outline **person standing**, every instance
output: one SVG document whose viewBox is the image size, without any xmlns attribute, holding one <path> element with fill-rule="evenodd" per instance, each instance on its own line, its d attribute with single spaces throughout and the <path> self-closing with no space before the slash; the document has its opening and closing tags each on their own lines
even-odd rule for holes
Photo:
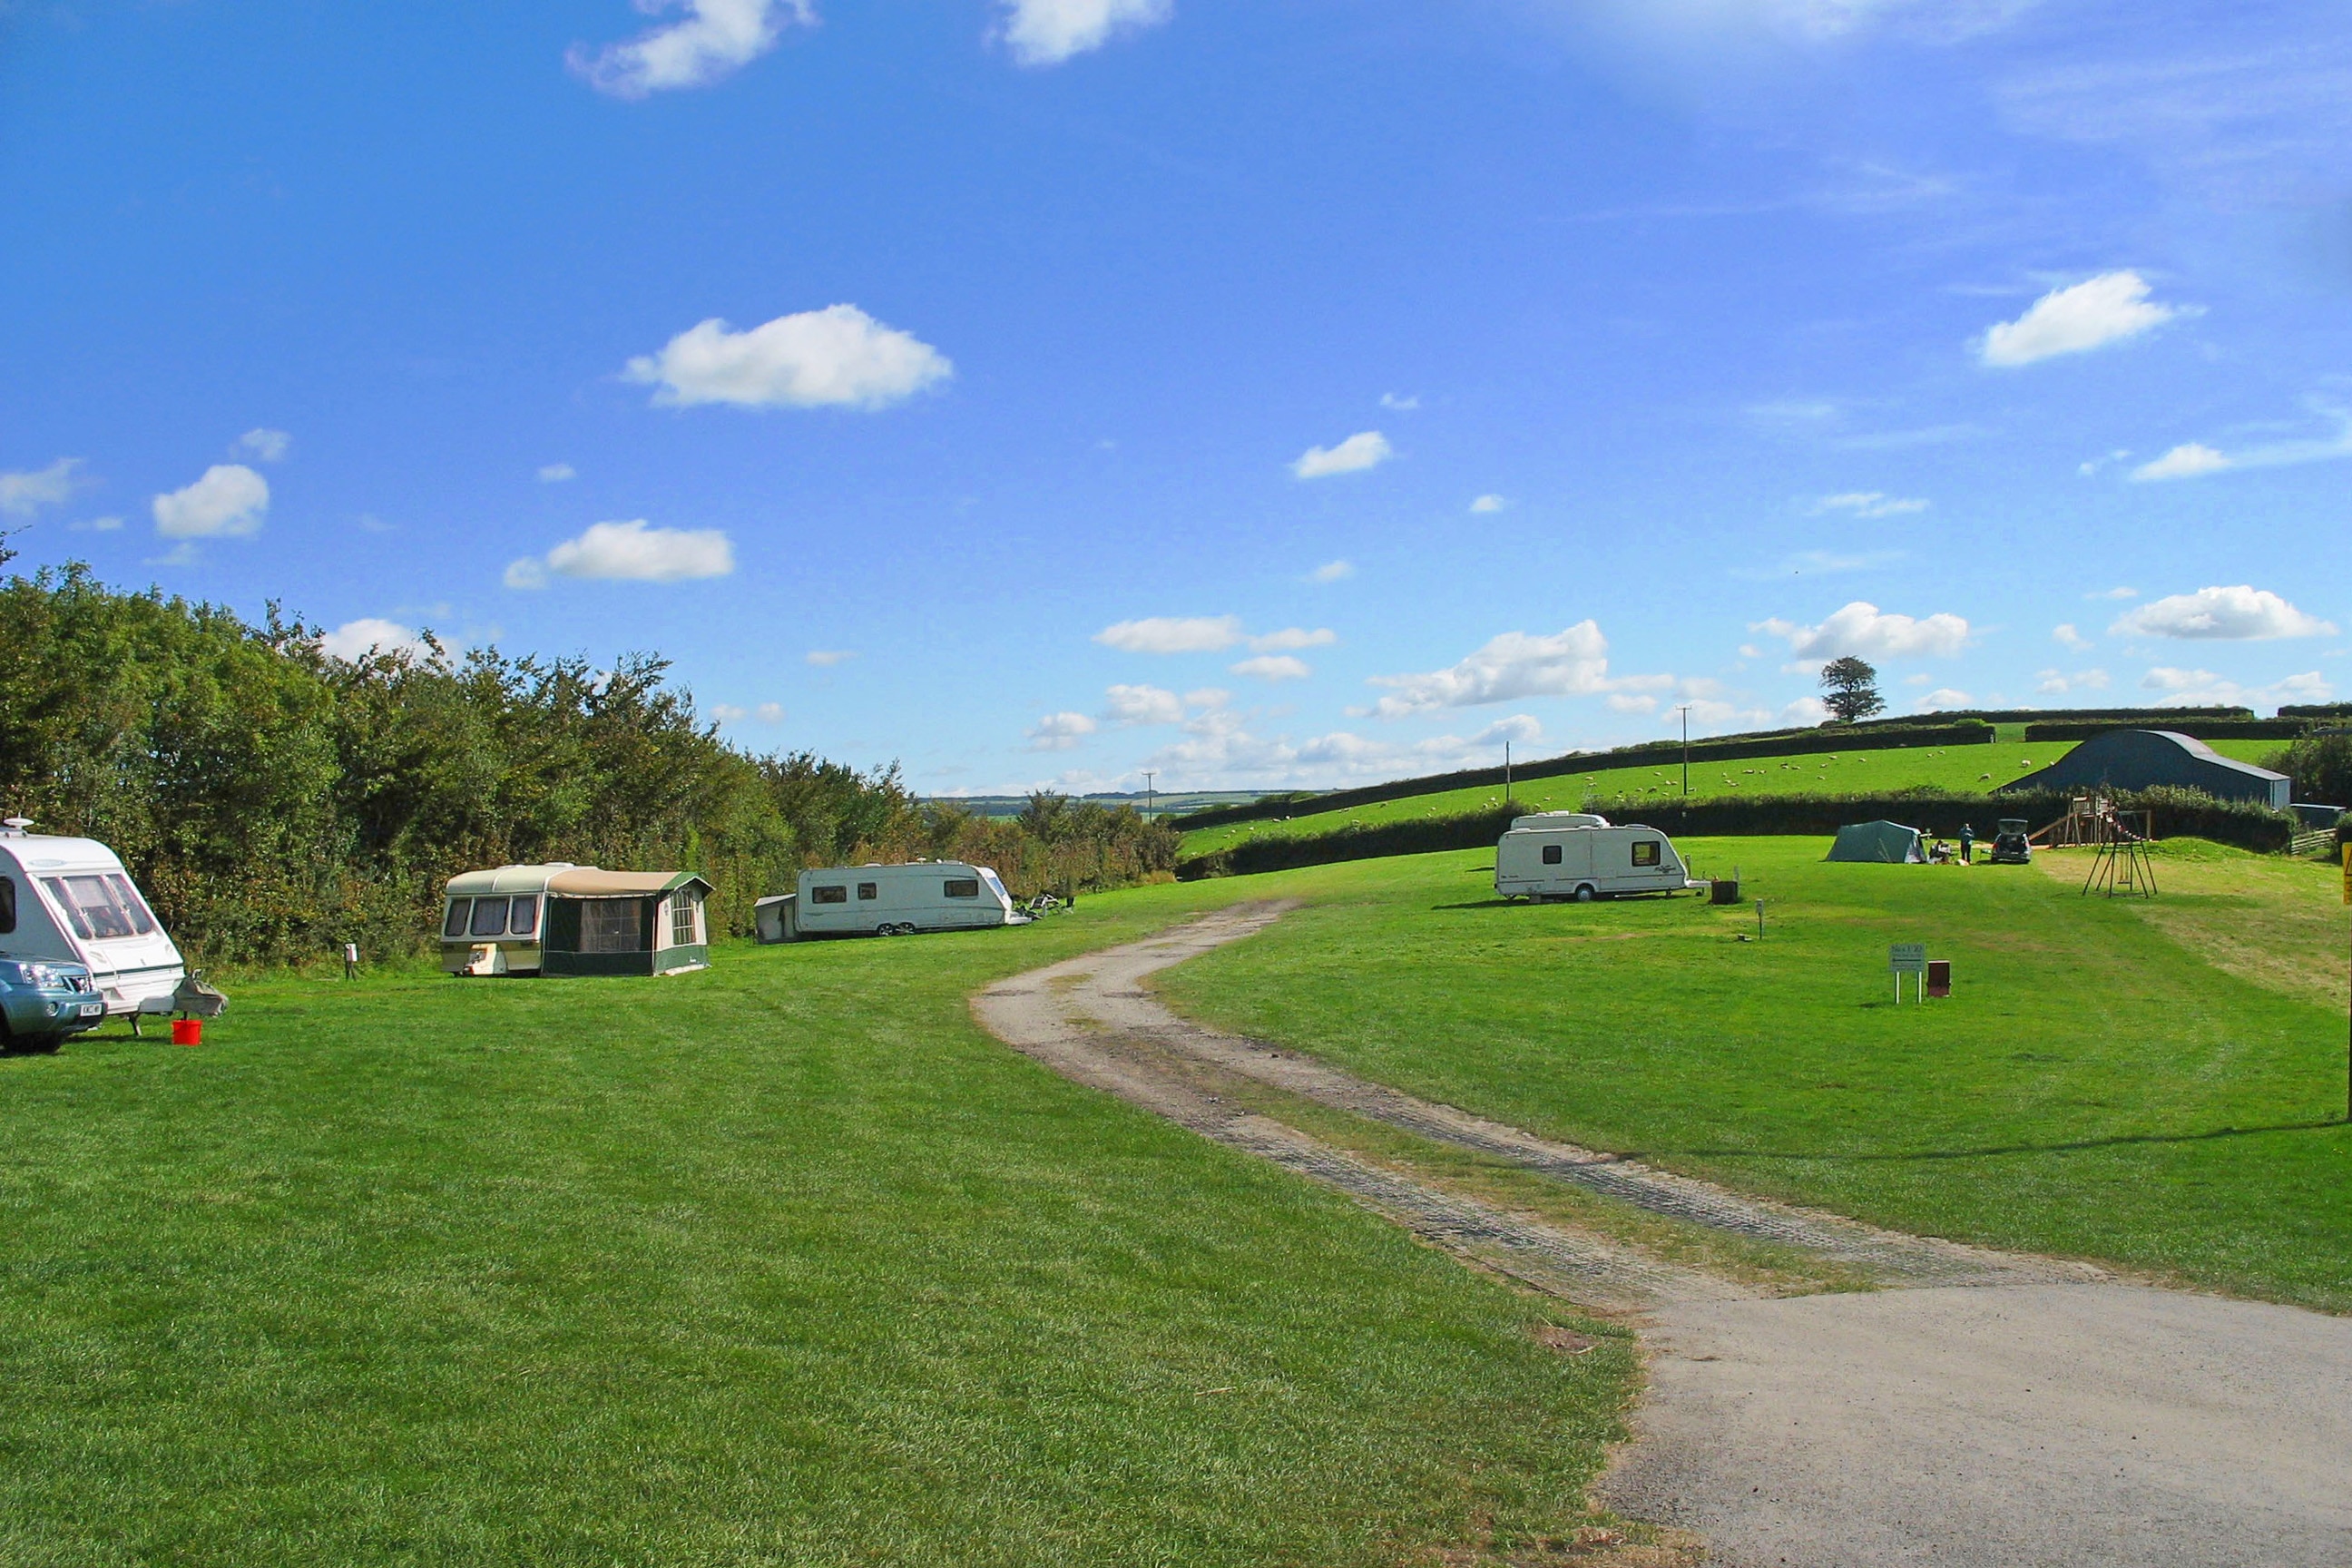
<svg viewBox="0 0 2352 1568">
<path fill-rule="evenodd" d="M 1976 837 L 1971 824 L 1964 823 L 1959 834 L 1960 854 L 1961 864 L 1972 864 L 1972 853 Z"/>
</svg>

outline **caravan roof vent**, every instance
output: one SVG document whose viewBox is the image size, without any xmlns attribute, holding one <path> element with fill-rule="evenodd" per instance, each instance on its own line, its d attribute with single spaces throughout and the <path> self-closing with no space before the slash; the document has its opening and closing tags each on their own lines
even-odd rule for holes
<svg viewBox="0 0 2352 1568">
<path fill-rule="evenodd" d="M 34 825 L 33 820 L 20 816 L 12 816 L 0 823 L 6 830 L 5 837 L 26 837 L 28 829 Z"/>
</svg>

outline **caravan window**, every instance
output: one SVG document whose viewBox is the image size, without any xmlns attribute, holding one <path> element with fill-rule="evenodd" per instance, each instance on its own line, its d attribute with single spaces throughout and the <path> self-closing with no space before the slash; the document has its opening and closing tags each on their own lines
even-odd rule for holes
<svg viewBox="0 0 2352 1568">
<path fill-rule="evenodd" d="M 136 931 L 142 935 L 152 933 L 157 928 L 156 922 L 134 887 L 125 875 L 110 873 L 105 878 L 121 904 L 129 913 Z"/>
<path fill-rule="evenodd" d="M 1541 863 L 1548 865 L 1558 865 L 1563 862 L 1563 847 L 1555 843 L 1541 847 Z"/>
<path fill-rule="evenodd" d="M 86 939 L 103 940 L 130 937 L 137 931 L 131 912 L 118 900 L 105 876 L 93 874 L 44 879 L 46 887 L 68 915 L 77 934 Z"/>
<path fill-rule="evenodd" d="M 475 900 L 468 933 L 475 937 L 493 937 L 505 934 L 508 901 L 499 898 L 486 898 Z"/>
<path fill-rule="evenodd" d="M 450 900 L 444 927 L 444 937 L 450 939 L 462 938 L 465 934 L 471 904 L 468 899 L 458 898 Z"/>
<path fill-rule="evenodd" d="M 14 933 L 16 923 L 16 888 L 12 879 L 0 878 L 0 934 Z"/>
<path fill-rule="evenodd" d="M 847 889 L 845 885 L 822 885 L 811 887 L 811 901 L 815 904 L 839 904 L 847 902 Z"/>
<path fill-rule="evenodd" d="M 538 913 L 538 898 L 534 895 L 513 897 L 510 907 L 509 930 L 514 935 L 525 937 L 532 935 L 536 931 Z"/>
<path fill-rule="evenodd" d="M 646 951 L 643 900 L 634 898 L 596 900 L 583 901 L 580 951 L 584 953 L 631 952 Z"/>
<path fill-rule="evenodd" d="M 1659 841 L 1636 841 L 1632 844 L 1632 864 L 1636 867 L 1656 867 L 1660 865 L 1660 854 L 1661 845 Z"/>
<path fill-rule="evenodd" d="M 952 899 L 977 899 L 979 895 L 979 883 L 977 879 L 950 879 L 945 880 L 943 889 L 945 897 Z"/>
<path fill-rule="evenodd" d="M 857 885 L 857 898 L 861 900 L 871 900 L 878 898 L 878 884 L 874 882 L 862 882 Z"/>
<path fill-rule="evenodd" d="M 680 889 L 671 896 L 671 944 L 677 946 L 695 945 L 698 942 L 697 903 L 690 890 Z"/>
</svg>

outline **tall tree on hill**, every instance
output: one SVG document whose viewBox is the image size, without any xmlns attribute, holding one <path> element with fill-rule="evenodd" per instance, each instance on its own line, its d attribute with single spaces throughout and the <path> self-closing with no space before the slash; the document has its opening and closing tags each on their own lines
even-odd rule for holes
<svg viewBox="0 0 2352 1568">
<path fill-rule="evenodd" d="M 1876 687 L 1877 672 L 1872 665 L 1855 656 L 1844 656 L 1829 662 L 1822 670 L 1821 682 L 1824 692 L 1823 702 L 1837 721 L 1848 724 L 1884 711 L 1886 705 Z"/>
</svg>

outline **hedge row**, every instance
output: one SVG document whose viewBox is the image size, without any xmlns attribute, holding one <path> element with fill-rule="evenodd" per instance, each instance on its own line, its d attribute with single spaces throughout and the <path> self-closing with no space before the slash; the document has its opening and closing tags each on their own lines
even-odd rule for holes
<svg viewBox="0 0 2352 1568">
<path fill-rule="evenodd" d="M 1843 752 L 1989 743 L 1995 738 L 1993 729 L 1979 721 L 1881 729 L 1813 728 L 1692 742 L 1687 753 L 1692 763 Z M 1402 780 L 1306 797 L 1285 795 L 1185 816 L 1181 824 L 1186 831 L 1244 822 L 1346 810 L 1360 805 L 1465 788 L 1503 784 L 1507 770 L 1498 766 Z M 1681 742 L 1671 740 L 1602 752 L 1579 752 L 1516 765 L 1508 771 L 1512 783 L 1645 763 L 1678 766 L 1685 753 Z"/>
<path fill-rule="evenodd" d="M 2121 723 L 2136 725 L 2143 721 L 2191 719 L 2202 721 L 2250 721 L 2257 717 L 2252 709 L 2242 706 L 2210 706 L 2205 707 L 2089 709 L 1951 710 L 1934 715 L 1937 721 L 1958 721 L 1970 718 L 1991 723 Z M 1862 721 L 1857 727 L 1910 724 L 1919 722 L 1916 715 Z M 2302 710 L 2281 709 L 2282 717 Z"/>
<path fill-rule="evenodd" d="M 2308 728 L 2306 721 L 2299 719 L 2250 719 L 2220 721 L 2180 717 L 2168 713 L 2145 721 L 2124 722 L 2057 722 L 2028 724 L 2023 734 L 2027 742 L 2086 740 L 2124 730 L 2148 729 L 2184 733 L 2201 740 L 2233 739 L 2296 739 Z"/>
<path fill-rule="evenodd" d="M 1911 825 L 1932 836 L 1956 838 L 1963 824 L 1972 824 L 1986 837 L 2000 816 L 2022 816 L 2037 828 L 2065 815 L 2071 795 L 2066 792 L 2027 792 L 1994 796 L 1918 791 L 1883 795 L 1802 795 L 1696 800 L 1641 805 L 1638 824 L 1675 835 L 1732 837 L 1795 835 L 1829 836 L 1846 824 L 1883 819 Z M 1349 826 L 1318 836 L 1260 839 L 1178 864 L 1181 879 L 1256 873 L 1340 861 L 1492 846 L 1519 813 L 1500 807 L 1454 816 Z M 2284 851 L 2295 827 L 2291 816 L 2250 803 L 2220 801 L 2194 791 L 2161 789 L 2117 796 L 2124 810 L 2152 810 L 2157 837 L 2194 837 L 2262 852 Z"/>
</svg>

